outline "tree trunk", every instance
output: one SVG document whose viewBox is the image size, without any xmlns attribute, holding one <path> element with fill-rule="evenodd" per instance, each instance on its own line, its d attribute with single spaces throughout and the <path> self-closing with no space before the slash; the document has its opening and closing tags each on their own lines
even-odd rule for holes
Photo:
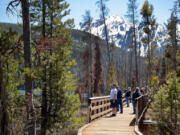
<svg viewBox="0 0 180 135">
<path fill-rule="evenodd" d="M 93 71 L 93 50 L 92 41 L 91 28 L 90 29 L 90 83 L 91 85 L 90 90 L 91 88 L 90 93 L 91 98 L 92 97 L 93 89 L 94 89 L 93 85 L 93 81 L 94 77 L 93 79 L 94 76 Z"/>
<path fill-rule="evenodd" d="M 0 135 L 6 135 L 10 134 L 8 132 L 8 116 L 6 104 L 6 97 L 4 85 L 3 80 L 3 67 L 1 59 L 0 60 Z"/>
<path fill-rule="evenodd" d="M 176 35 L 177 37 L 176 30 L 176 17 L 173 16 L 172 19 L 172 24 L 173 30 L 172 31 L 173 35 L 172 38 L 173 52 L 173 68 L 176 72 L 177 68 L 177 65 L 176 67 L 177 64 L 176 65 L 177 62 L 176 58 L 177 50 L 177 44 Z"/>
<path fill-rule="evenodd" d="M 129 69 L 130 67 L 129 72 L 129 76 L 128 74 L 129 78 L 128 81 L 128 85 L 131 86 L 132 78 L 132 62 L 133 50 L 131 50 L 130 53 L 130 61 L 129 66 L 130 64 Z M 131 49 L 132 49 L 132 48 L 131 47 Z"/>
<path fill-rule="evenodd" d="M 44 85 L 42 93 L 42 107 L 41 114 L 42 118 L 41 125 L 41 135 L 46 135 L 47 121 L 47 78 L 46 71 L 47 73 L 46 68 L 46 64 L 44 67 L 44 77 L 43 82 L 44 84 L 42 85 Z"/>
<path fill-rule="evenodd" d="M 134 45 L 135 59 L 135 70 L 136 82 L 136 86 L 139 86 L 139 82 L 138 73 L 138 68 L 137 55 L 137 47 L 136 36 L 136 32 L 135 19 L 135 11 L 134 10 L 136 9 L 133 8 L 133 19 L 132 17 L 133 21 L 133 37 Z"/>
<path fill-rule="evenodd" d="M 29 0 L 22 0 L 21 3 L 22 9 L 23 27 L 23 31 L 24 49 L 24 56 L 25 68 L 29 68 L 31 71 L 32 66 L 31 45 L 31 39 L 30 24 L 29 7 L 30 5 Z M 27 122 L 28 134 L 31 135 L 35 135 L 36 133 L 36 129 L 35 131 L 36 126 L 35 117 L 35 113 L 33 103 L 33 97 L 32 82 L 32 78 L 30 76 L 26 75 L 25 76 L 25 81 L 26 99 L 26 104 L 27 118 Z"/>
<path fill-rule="evenodd" d="M 46 135 L 47 121 L 47 74 L 46 65 L 43 66 L 44 70 L 44 77 L 42 81 L 43 81 L 43 87 L 44 85 L 42 92 L 42 101 L 41 116 L 42 117 L 41 124 L 41 135 Z M 42 0 L 42 30 L 43 40 L 45 40 L 46 33 L 45 30 L 45 23 L 46 13 L 45 0 Z"/>
<path fill-rule="evenodd" d="M 141 80 L 142 77 L 141 72 L 140 72 L 142 68 L 141 63 L 141 47 L 140 42 L 138 48 L 139 46 L 139 55 L 138 53 L 139 61 L 138 60 L 139 69 L 138 67 L 139 71 L 138 69 L 139 82 L 140 86 L 142 83 L 142 78 Z"/>
<path fill-rule="evenodd" d="M 136 86 L 139 86 L 139 81 L 138 72 L 138 68 L 137 55 L 137 48 L 136 35 L 136 31 L 135 24 L 133 24 L 133 29 L 134 33 L 133 31 L 134 45 L 135 59 L 135 70 L 136 82 Z"/>
<path fill-rule="evenodd" d="M 46 9 L 45 0 L 42 0 L 42 34 L 45 39 L 45 35 L 46 37 L 45 32 L 46 34 L 45 28 L 46 27 L 45 23 L 46 13 Z"/>
<path fill-rule="evenodd" d="M 150 33 L 148 33 L 148 42 L 147 40 L 148 44 L 148 56 L 147 57 L 148 61 L 148 65 L 147 76 L 147 80 L 148 78 L 147 82 L 149 85 L 149 80 L 151 76 L 151 55 L 150 42 Z"/>
<path fill-rule="evenodd" d="M 103 4 L 102 0 L 101 1 L 101 10 L 104 24 L 105 32 L 106 39 L 107 49 L 108 56 L 109 64 L 110 65 L 111 60 L 110 53 L 110 49 L 108 36 L 108 32 L 106 22 L 104 10 Z"/>
</svg>

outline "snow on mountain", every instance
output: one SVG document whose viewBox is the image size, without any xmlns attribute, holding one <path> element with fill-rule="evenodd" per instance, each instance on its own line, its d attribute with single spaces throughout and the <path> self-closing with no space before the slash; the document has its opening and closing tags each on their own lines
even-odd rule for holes
<svg viewBox="0 0 180 135">
<path fill-rule="evenodd" d="M 111 16 L 106 19 L 106 21 L 108 32 L 109 40 L 110 42 L 114 42 L 116 46 L 126 49 L 128 49 L 132 44 L 132 38 L 131 38 L 133 33 L 132 30 L 132 23 L 130 22 L 126 19 L 122 17 L 116 16 Z M 153 43 L 157 45 L 157 47 L 156 51 L 157 51 L 162 54 L 164 51 L 163 51 L 165 48 L 165 40 L 167 37 L 167 32 L 163 25 L 159 24 L 156 24 L 156 28 L 153 34 L 153 38 L 155 39 Z M 99 36 L 103 39 L 105 39 L 105 32 L 104 27 L 103 20 L 99 19 L 92 21 L 91 32 L 93 34 Z M 137 28 L 137 41 L 141 48 L 142 55 L 144 55 L 146 51 L 147 53 L 147 48 L 145 44 L 142 43 L 142 40 L 145 36 L 145 34 L 141 25 L 140 24 Z M 180 33 L 180 24 L 179 27 L 179 35 Z M 81 29 L 80 27 L 77 29 L 83 30 L 83 28 Z"/>
</svg>

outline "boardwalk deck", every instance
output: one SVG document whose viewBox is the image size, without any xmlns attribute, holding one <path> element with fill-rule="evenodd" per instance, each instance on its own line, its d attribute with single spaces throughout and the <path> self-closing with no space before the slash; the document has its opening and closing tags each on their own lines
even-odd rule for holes
<svg viewBox="0 0 180 135">
<path fill-rule="evenodd" d="M 132 114 L 132 105 L 129 107 L 124 107 L 124 113 L 122 114 L 118 113 L 116 117 L 104 116 L 106 117 L 100 118 L 100 119 L 93 122 L 88 127 L 83 130 L 83 135 L 136 135 L 134 131 L 134 124 L 133 126 L 135 115 Z"/>
</svg>

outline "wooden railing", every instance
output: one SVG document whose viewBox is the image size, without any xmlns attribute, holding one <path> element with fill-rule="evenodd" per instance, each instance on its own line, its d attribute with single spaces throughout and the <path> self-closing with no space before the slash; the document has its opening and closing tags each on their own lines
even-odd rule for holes
<svg viewBox="0 0 180 135">
<path fill-rule="evenodd" d="M 97 97 L 89 98 L 89 122 L 90 122 L 95 119 L 101 117 L 106 114 L 111 112 L 110 105 L 110 96 L 105 96 L 103 97 Z"/>
<path fill-rule="evenodd" d="M 110 96 L 105 96 L 101 97 L 97 97 L 89 98 L 89 122 L 90 122 L 95 119 L 99 118 L 111 112 L 110 103 Z M 123 95 L 123 104 L 125 103 L 125 99 Z"/>
<path fill-rule="evenodd" d="M 141 122 L 142 122 L 142 120 L 146 111 L 148 106 L 148 100 L 149 102 L 148 97 L 147 95 L 143 95 L 145 96 L 141 96 L 135 100 L 137 101 L 136 105 L 136 122 L 137 124 Z"/>
<path fill-rule="evenodd" d="M 145 114 L 149 106 L 151 101 L 150 100 L 148 96 L 149 95 L 145 95 L 141 96 L 135 100 L 137 101 L 136 104 L 136 123 L 137 129 L 139 133 L 138 132 L 139 135 L 143 133 L 140 133 L 141 129 L 143 125 L 143 122 Z"/>
</svg>

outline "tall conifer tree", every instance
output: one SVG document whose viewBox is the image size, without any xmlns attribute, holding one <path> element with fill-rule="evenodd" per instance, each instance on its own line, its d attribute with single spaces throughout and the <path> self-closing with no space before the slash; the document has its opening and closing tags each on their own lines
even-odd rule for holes
<svg viewBox="0 0 180 135">
<path fill-rule="evenodd" d="M 41 77 L 42 97 L 41 122 L 41 134 L 44 135 L 49 131 L 50 132 L 59 134 L 61 130 L 67 128 L 71 129 L 76 127 L 77 123 L 80 119 L 76 115 L 78 111 L 80 103 L 77 95 L 72 94 L 75 89 L 76 83 L 74 79 L 73 80 L 74 76 L 71 72 L 71 67 L 75 64 L 74 60 L 71 60 L 72 47 L 71 30 L 73 27 L 73 20 L 69 19 L 65 21 L 61 20 L 70 13 L 70 10 L 68 9 L 69 5 L 65 0 L 55 0 L 49 1 L 43 0 L 38 2 L 39 4 L 34 3 L 33 9 L 31 14 L 34 21 L 38 24 L 39 28 L 42 28 L 42 33 L 39 34 L 39 32 L 34 30 L 37 35 L 41 36 L 40 45 L 36 47 L 39 53 L 40 66 L 43 70 Z M 39 14 L 35 14 L 39 11 Z M 37 19 L 39 16 L 40 20 Z M 73 103 L 73 107 L 71 106 Z"/>
<path fill-rule="evenodd" d="M 108 30 L 106 22 L 106 16 L 108 15 L 109 11 L 106 5 L 106 2 L 110 1 L 108 0 L 98 0 L 96 3 L 96 4 L 98 7 L 100 11 L 100 19 L 104 20 L 103 21 L 104 27 L 104 32 L 106 39 L 107 49 L 108 57 L 109 65 L 110 63 L 111 59 L 110 55 L 111 57 L 110 52 L 110 48 L 109 41 Z"/>
<path fill-rule="evenodd" d="M 153 33 L 155 29 L 156 20 L 155 19 L 153 13 L 154 9 L 153 5 L 150 4 L 148 0 L 146 0 L 143 5 L 142 9 L 141 10 L 142 20 L 141 24 L 142 22 L 144 32 L 146 35 L 146 36 L 143 40 L 144 44 L 148 45 L 147 46 L 147 59 L 148 63 L 147 68 L 147 76 L 148 82 L 151 77 L 152 73 L 152 57 L 153 49 L 152 45 L 153 37 Z"/>
<path fill-rule="evenodd" d="M 134 56 L 135 62 L 135 71 L 136 81 L 136 85 L 139 85 L 138 66 L 137 50 L 137 38 L 136 25 L 138 21 L 138 15 L 137 8 L 138 8 L 137 4 L 137 0 L 129 0 L 128 7 L 127 17 L 129 18 L 129 19 L 133 24 L 132 28 L 133 30 L 132 42 L 133 42 L 134 53 L 135 57 Z M 140 61 L 140 56 L 139 59 Z"/>
<path fill-rule="evenodd" d="M 81 23 L 80 24 L 80 25 L 83 30 L 83 31 L 88 32 L 90 32 L 84 36 L 83 39 L 85 41 L 89 44 L 87 45 L 83 54 L 84 58 L 83 56 L 84 62 L 84 75 L 83 79 L 84 83 L 83 81 L 84 86 L 87 86 L 83 88 L 87 90 L 88 90 L 88 97 L 92 96 L 93 90 L 93 79 L 94 75 L 93 68 L 93 60 L 94 62 L 93 55 L 93 44 L 91 32 L 91 29 L 93 18 L 92 18 L 90 10 L 86 10 L 85 15 L 83 15 L 83 19 Z"/>
<path fill-rule="evenodd" d="M 101 55 L 102 57 L 101 50 L 99 44 L 99 38 L 95 37 L 95 57 L 94 72 L 94 89 L 93 93 L 94 95 L 98 95 L 102 94 L 101 87 L 103 84 L 102 74 L 102 70 Z"/>
</svg>

